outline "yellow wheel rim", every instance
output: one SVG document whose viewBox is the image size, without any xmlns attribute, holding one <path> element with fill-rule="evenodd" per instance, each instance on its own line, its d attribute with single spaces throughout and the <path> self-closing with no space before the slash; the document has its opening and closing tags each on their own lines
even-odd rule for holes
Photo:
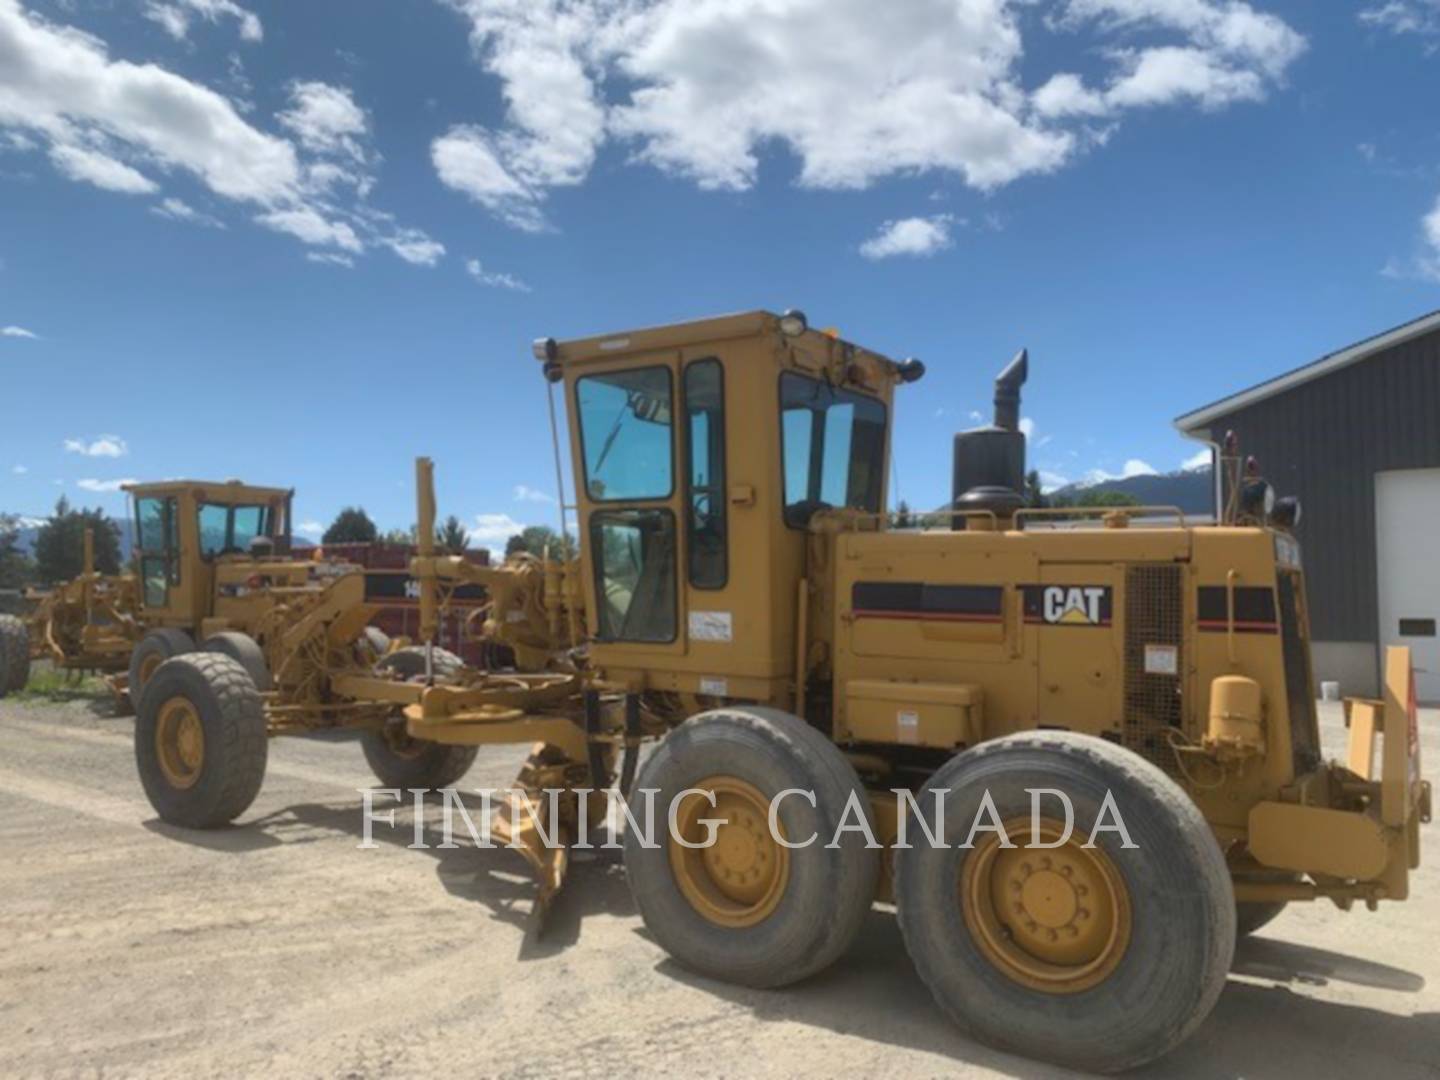
<svg viewBox="0 0 1440 1080">
<path fill-rule="evenodd" d="M 696 789 L 715 793 L 715 806 L 699 795 L 689 795 L 676 807 L 674 835 L 669 838 L 669 863 L 677 884 L 686 901 L 709 922 L 732 929 L 754 926 L 773 914 L 785 892 L 789 870 L 789 851 L 771 836 L 768 820 L 769 801 L 755 786 L 732 776 L 711 776 L 692 785 Z M 715 821 L 713 843 L 703 848 L 687 848 L 676 842 L 677 835 L 690 843 L 703 843 L 708 839 L 706 821 Z"/>
<path fill-rule="evenodd" d="M 988 834 L 965 859 L 958 895 L 967 927 L 978 949 L 993 966 L 1019 984 L 1053 994 L 1077 993 L 1101 983 L 1116 969 L 1128 946 L 1131 930 L 1131 907 L 1126 885 L 1110 858 L 1102 849 L 1081 847 L 1086 837 L 1073 835 L 1061 847 L 1035 848 L 1036 843 L 1054 844 L 1065 834 L 1061 823 L 1041 818 L 1039 836 L 1032 835 L 1032 822 L 1026 818 L 1005 822 L 1005 831 L 1014 848 L 1002 848 L 998 834 Z"/>
<path fill-rule="evenodd" d="M 203 767 L 205 744 L 203 727 L 198 713 L 193 704 L 183 696 L 175 696 L 164 702 L 160 708 L 155 729 L 155 743 L 157 758 L 162 772 L 170 786 L 187 790 L 197 782 Z"/>
<path fill-rule="evenodd" d="M 158 653 L 151 653 L 142 658 L 138 673 L 140 681 L 142 686 L 149 681 L 155 671 L 166 658 Z"/>
</svg>

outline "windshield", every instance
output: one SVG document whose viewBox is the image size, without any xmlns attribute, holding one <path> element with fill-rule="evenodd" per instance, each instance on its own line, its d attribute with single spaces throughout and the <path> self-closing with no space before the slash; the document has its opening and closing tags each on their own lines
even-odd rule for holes
<svg viewBox="0 0 1440 1080">
<path fill-rule="evenodd" d="M 671 399 L 671 374 L 667 368 L 653 367 L 584 377 L 578 380 L 576 391 L 587 494 L 595 501 L 668 499 L 673 487 L 673 469 Z"/>
<path fill-rule="evenodd" d="M 257 537 L 271 535 L 272 508 L 262 505 L 230 505 L 202 503 L 199 509 L 199 530 L 202 556 L 243 553 L 249 552 L 250 541 Z"/>
<path fill-rule="evenodd" d="M 784 476 L 784 514 L 787 525 L 803 527 L 816 510 L 842 507 L 878 512 L 882 495 L 886 420 L 884 404 L 872 398 L 788 372 L 780 380 Z"/>
</svg>

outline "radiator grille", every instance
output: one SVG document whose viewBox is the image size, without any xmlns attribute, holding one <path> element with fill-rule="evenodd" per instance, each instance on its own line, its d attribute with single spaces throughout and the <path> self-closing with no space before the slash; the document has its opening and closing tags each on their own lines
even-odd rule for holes
<svg viewBox="0 0 1440 1080">
<path fill-rule="evenodd" d="M 1124 691 L 1123 744 L 1173 775 L 1179 770 L 1167 735 L 1173 730 L 1183 730 L 1184 716 L 1181 692 L 1184 671 L 1183 638 L 1183 583 L 1181 567 L 1169 564 L 1137 564 L 1126 568 L 1125 608 Z M 1173 647 L 1176 651 L 1175 675 L 1146 672 L 1146 645 Z"/>
</svg>

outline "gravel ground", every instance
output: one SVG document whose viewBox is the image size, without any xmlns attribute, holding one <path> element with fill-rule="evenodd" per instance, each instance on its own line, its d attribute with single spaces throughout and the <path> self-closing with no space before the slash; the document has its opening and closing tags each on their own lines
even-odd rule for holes
<svg viewBox="0 0 1440 1080">
<path fill-rule="evenodd" d="M 0 704 L 0 1076 L 392 1076 L 441 1073 L 512 1077 L 614 1074 L 767 1077 L 854 1075 L 1052 1076 L 1056 1070 L 973 1044 L 947 1025 L 912 972 L 891 912 L 876 908 L 851 954 L 814 980 L 783 991 L 758 992 L 715 983 L 678 969 L 646 935 L 616 862 L 604 855 L 575 866 L 542 937 L 529 924 L 531 887 L 520 857 L 506 850 L 409 850 L 410 829 L 377 829 L 378 850 L 360 850 L 360 790 L 372 782 L 357 745 L 342 738 L 274 741 L 265 788 L 238 827 L 206 834 L 158 824 L 135 779 L 129 719 L 114 716 L 108 700 L 83 697 L 65 702 Z M 1432 825 L 1411 902 L 1343 915 L 1327 904 L 1297 905 L 1241 949 L 1217 1011 L 1197 1035 L 1152 1071 L 1157 1076 L 1437 1077 L 1440 1068 L 1440 836 Z M 483 752 L 465 786 L 503 786 L 513 777 L 524 751 Z M 1423 712 L 1428 761 L 1440 761 L 1440 713 Z M 1326 707 L 1326 743 L 1338 754 L 1344 735 L 1336 708 Z"/>
</svg>

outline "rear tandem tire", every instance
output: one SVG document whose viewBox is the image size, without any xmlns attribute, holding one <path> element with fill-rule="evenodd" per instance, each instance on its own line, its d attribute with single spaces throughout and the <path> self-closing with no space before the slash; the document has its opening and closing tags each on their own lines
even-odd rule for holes
<svg viewBox="0 0 1440 1080">
<path fill-rule="evenodd" d="M 190 634 L 181 629 L 164 627 L 149 630 L 132 651 L 128 672 L 128 695 L 137 712 L 146 682 L 162 662 L 170 658 L 196 651 L 195 643 Z"/>
<path fill-rule="evenodd" d="M 268 752 L 267 728 L 262 700 L 247 672 L 237 661 L 218 653 L 196 652 L 169 659 L 154 671 L 138 703 L 135 727 L 135 754 L 140 779 L 150 803 L 163 821 L 190 828 L 211 829 L 230 823 L 252 804 L 263 782 Z"/>
<path fill-rule="evenodd" d="M 1235 941 L 1235 900 L 1223 854 L 1193 800 L 1163 772 L 1134 753 L 1091 736 L 1068 732 L 1026 732 L 987 742 L 952 759 L 936 772 L 916 801 L 928 818 L 934 814 L 934 790 L 946 790 L 944 847 L 932 846 L 912 819 L 910 848 L 896 851 L 897 914 L 905 943 L 918 972 L 946 1013 L 969 1034 L 1000 1048 L 1090 1071 L 1116 1072 L 1159 1058 L 1184 1040 L 1208 1016 L 1226 980 Z M 1074 807 L 1074 840 L 1043 849 L 1030 845 L 1031 789 L 1062 789 Z M 987 793 L 1015 848 L 1005 851 L 993 830 L 972 833 L 973 824 L 992 825 L 991 813 L 980 810 Z M 1041 831 L 1051 843 L 1064 834 L 1059 815 L 1047 819 L 1044 807 L 1062 808 L 1053 794 L 1041 807 Z M 1110 830 L 1094 835 L 1094 848 L 1084 848 L 1101 817 L 1111 827 L 1118 815 L 1135 847 Z"/>
<path fill-rule="evenodd" d="M 384 655 L 376 666 L 381 671 L 397 673 L 407 680 L 424 676 L 425 670 L 425 658 L 426 648 L 422 646 L 409 646 Z M 433 674 L 438 683 L 454 677 L 464 666 L 464 662 L 460 656 L 436 646 L 433 650 Z"/>
<path fill-rule="evenodd" d="M 707 977 L 753 987 L 778 987 L 804 979 L 829 966 L 850 947 L 876 895 L 881 851 L 868 848 L 853 811 L 846 817 L 852 798 L 873 833 L 869 802 L 852 766 L 834 744 L 800 718 L 774 708 L 730 707 L 697 714 L 666 736 L 642 767 L 631 797 L 635 820 L 645 822 L 644 791 L 655 790 L 653 831 L 648 840 L 627 828 L 623 857 L 629 886 L 649 932 L 679 963 Z M 688 788 L 711 792 L 714 806 L 694 795 L 680 802 L 676 822 L 688 842 L 704 842 L 704 830 L 689 831 L 706 820 L 721 821 L 710 849 L 689 849 L 677 843 L 669 824 L 672 799 Z M 797 845 L 814 836 L 809 846 L 787 849 L 774 842 L 768 824 L 769 808 L 780 793 L 797 789 L 815 796 L 789 795 L 778 806 L 777 820 L 786 841 Z M 836 828 L 843 820 L 850 827 L 836 838 Z"/>
<path fill-rule="evenodd" d="M 28 681 L 30 664 L 28 627 L 24 621 L 13 615 L 0 615 L 0 698 L 24 688 Z"/>
<path fill-rule="evenodd" d="M 206 639 L 202 647 L 203 651 L 225 655 L 237 661 L 247 671 L 258 690 L 263 693 L 273 690 L 273 683 L 264 653 L 259 644 L 247 634 L 233 631 L 218 632 Z"/>
<path fill-rule="evenodd" d="M 403 789 L 416 788 L 436 790 L 453 786 L 466 774 L 478 754 L 478 746 L 451 745 L 410 738 L 404 732 L 403 723 L 393 722 L 386 732 L 368 731 L 362 733 L 361 744 L 367 763 L 383 787 Z"/>
</svg>

